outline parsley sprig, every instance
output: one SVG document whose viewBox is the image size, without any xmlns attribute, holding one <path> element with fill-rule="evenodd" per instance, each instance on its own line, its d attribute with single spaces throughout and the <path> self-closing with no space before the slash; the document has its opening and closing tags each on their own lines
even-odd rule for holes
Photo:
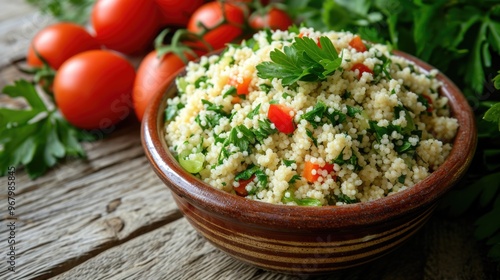
<svg viewBox="0 0 500 280">
<path fill-rule="evenodd" d="M 325 36 L 319 37 L 319 46 L 313 39 L 306 37 L 297 37 L 293 43 L 289 46 L 285 46 L 282 51 L 278 49 L 273 50 L 270 54 L 271 61 L 263 62 L 256 66 L 257 70 L 257 75 L 261 78 L 267 79 L 280 78 L 283 85 L 291 85 L 299 81 L 306 81 L 311 82 L 323 80 L 328 76 L 334 73 L 340 66 L 342 61 L 330 39 Z"/>
<path fill-rule="evenodd" d="M 52 104 L 44 102 L 37 91 L 34 85 L 25 80 L 19 80 L 3 88 L 3 93 L 13 98 L 24 97 L 29 106 L 29 109 L 16 109 L 0 108 L 0 176 L 4 176 L 10 166 L 24 166 L 29 176 L 33 179 L 43 174 L 60 160 L 66 157 L 82 157 L 86 154 L 79 141 L 92 139 L 91 134 L 78 129 L 69 124 Z"/>
</svg>

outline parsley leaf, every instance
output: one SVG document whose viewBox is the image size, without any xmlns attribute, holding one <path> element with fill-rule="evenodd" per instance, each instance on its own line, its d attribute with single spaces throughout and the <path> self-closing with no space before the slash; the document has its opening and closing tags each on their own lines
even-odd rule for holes
<svg viewBox="0 0 500 280">
<path fill-rule="evenodd" d="M 260 120 L 258 121 L 259 125 L 259 128 L 254 130 L 253 131 L 254 134 L 257 140 L 262 143 L 264 139 L 266 139 L 270 135 L 278 132 L 278 130 L 271 127 L 271 123 L 268 118 L 264 120 Z"/>
<path fill-rule="evenodd" d="M 491 107 L 491 108 L 487 110 L 483 117 L 483 119 L 488 121 L 491 122 L 497 123 L 499 131 L 500 131 L 500 102 L 499 102 L 495 104 Z"/>
<path fill-rule="evenodd" d="M 256 66 L 257 70 L 257 75 L 261 78 L 267 79 L 280 78 L 283 85 L 291 85 L 299 81 L 307 81 L 312 82 L 322 80 L 333 73 L 341 64 L 342 58 L 339 58 L 337 53 L 330 39 L 323 37 L 320 38 L 321 48 L 311 39 L 307 37 L 300 38 L 298 36 L 290 46 L 285 46 L 282 51 L 278 49 L 271 51 L 270 55 L 271 61 L 262 62 Z"/>
<path fill-rule="evenodd" d="M 92 139 L 90 134 L 80 130 L 69 124 L 57 110 L 48 108 L 40 97 L 32 84 L 24 80 L 20 80 L 3 88 L 3 92 L 11 97 L 23 96 L 31 108 L 20 110 L 0 108 L 0 176 L 5 175 L 9 166 L 24 166 L 29 176 L 33 179 L 42 175 L 50 168 L 57 164 L 58 160 L 68 157 L 85 157 L 85 152 L 79 141 Z"/>
<path fill-rule="evenodd" d="M 253 119 L 254 116 L 259 115 L 261 104 L 258 104 L 247 116 L 248 119 Z"/>
<path fill-rule="evenodd" d="M 28 3 L 39 8 L 43 13 L 49 14 L 58 19 L 59 21 L 72 22 L 83 24 L 87 23 L 93 6 L 96 0 L 71 0 L 67 1 L 55 0 L 27 0 Z"/>
</svg>

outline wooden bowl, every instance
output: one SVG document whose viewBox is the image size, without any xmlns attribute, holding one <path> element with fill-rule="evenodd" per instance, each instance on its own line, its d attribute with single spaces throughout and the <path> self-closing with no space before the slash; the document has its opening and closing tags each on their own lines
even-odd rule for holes
<svg viewBox="0 0 500 280">
<path fill-rule="evenodd" d="M 146 154 L 156 173 L 171 191 L 180 210 L 196 230 L 214 245 L 235 258 L 264 269 L 293 274 L 322 274 L 359 265 L 373 260 L 389 252 L 407 240 L 419 230 L 433 213 L 438 201 L 465 173 L 471 162 L 476 147 L 477 137 L 473 112 L 459 89 L 444 75 L 438 74 L 437 78 L 444 83 L 440 93 L 448 98 L 453 116 L 458 119 L 459 127 L 451 152 L 445 162 L 427 178 L 407 190 L 374 201 L 338 206 L 309 207 L 277 205 L 247 199 L 214 188 L 198 179 L 183 169 L 168 150 L 164 137 L 164 110 L 166 106 L 166 99 L 176 94 L 175 84 L 171 82 L 164 94 L 155 97 L 145 113 L 142 125 L 142 141 Z M 433 67 L 407 54 L 400 52 L 394 53 L 412 61 L 425 72 L 429 72 Z"/>
</svg>

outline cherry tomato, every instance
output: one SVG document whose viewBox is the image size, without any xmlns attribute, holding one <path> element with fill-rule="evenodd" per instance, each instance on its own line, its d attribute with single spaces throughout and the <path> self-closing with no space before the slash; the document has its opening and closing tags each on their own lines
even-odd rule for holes
<svg viewBox="0 0 500 280">
<path fill-rule="evenodd" d="M 349 43 L 350 46 L 355 49 L 359 52 L 365 52 L 367 49 L 365 45 L 359 36 L 355 36 Z"/>
<path fill-rule="evenodd" d="M 160 10 L 161 14 L 161 24 L 165 26 L 167 25 L 171 25 L 183 27 L 187 26 L 188 23 L 191 16 L 197 8 L 199 8 L 204 2 L 204 0 L 193 0 L 185 1 L 173 0 L 155 0 Z"/>
<path fill-rule="evenodd" d="M 363 73 L 366 72 L 372 74 L 373 74 L 373 71 L 368 67 L 362 63 L 356 63 L 351 67 L 351 71 L 353 71 L 358 70 L 359 72 L 358 76 L 359 80 L 361 78 Z"/>
<path fill-rule="evenodd" d="M 93 50 L 78 54 L 69 59 L 61 66 L 56 74 L 54 82 L 54 95 L 56 103 L 64 117 L 72 124 L 82 129 L 103 129 L 108 128 L 127 117 L 131 111 L 131 96 L 135 75 L 134 67 L 123 57 L 111 51 L 103 50 Z"/>
<path fill-rule="evenodd" d="M 91 22 L 94 29 L 97 40 L 108 48 L 127 54 L 134 54 L 145 50 L 151 43 L 154 39 L 159 28 L 159 21 L 160 17 L 156 3 L 152 0 L 100 0 L 94 5 L 91 16 Z"/>
<path fill-rule="evenodd" d="M 273 30 L 287 30 L 292 24 L 293 26 L 293 21 L 289 15 L 284 11 L 274 7 L 272 7 L 264 14 L 258 11 L 255 12 L 250 16 L 249 23 L 252 28 L 256 30 L 260 30 L 265 28 L 269 28 Z"/>
<path fill-rule="evenodd" d="M 242 3 L 249 4 L 253 3 L 254 0 L 227 0 L 227 2 L 238 3 Z M 261 5 L 265 6 L 269 4 L 270 2 L 270 0 L 260 0 Z"/>
<path fill-rule="evenodd" d="M 135 79 L 132 97 L 135 113 L 138 119 L 142 120 L 144 112 L 152 97 L 164 91 L 172 78 L 174 78 L 177 71 L 184 67 L 184 63 L 177 55 L 170 53 L 160 58 L 157 55 L 157 51 L 152 51 L 142 60 L 137 71 L 137 74 Z M 188 56 L 189 61 L 193 59 L 193 57 Z"/>
<path fill-rule="evenodd" d="M 216 50 L 224 47 L 226 43 L 232 42 L 240 36 L 243 32 L 242 28 L 245 21 L 244 11 L 239 7 L 233 4 L 217 2 L 208 2 L 196 10 L 189 21 L 187 29 L 192 32 L 200 34 L 203 30 L 202 25 L 210 29 L 215 28 L 203 35 L 203 39 Z M 228 23 L 221 24 L 223 17 L 223 9 Z M 198 46 L 203 47 L 199 43 Z"/>
<path fill-rule="evenodd" d="M 283 133 L 290 134 L 294 132 L 295 128 L 294 121 L 293 123 L 293 118 L 290 113 L 292 109 L 284 105 L 278 104 L 270 104 L 268 112 L 268 118 L 275 126 L 277 130 Z"/>
<path fill-rule="evenodd" d="M 43 66 L 43 62 L 39 58 L 36 53 L 37 52 L 52 68 L 57 70 L 65 60 L 77 54 L 89 50 L 100 49 L 100 46 L 97 40 L 90 35 L 84 28 L 76 24 L 70 23 L 56 23 L 41 30 L 33 39 L 27 53 L 27 64 L 33 66 Z"/>
<path fill-rule="evenodd" d="M 313 183 L 317 181 L 320 176 L 322 177 L 321 173 L 319 173 L 323 170 L 325 170 L 329 173 L 333 172 L 334 166 L 334 165 L 329 163 L 325 163 L 325 164 L 322 168 L 319 164 L 310 162 L 311 161 L 306 161 L 302 175 L 309 183 Z"/>
</svg>

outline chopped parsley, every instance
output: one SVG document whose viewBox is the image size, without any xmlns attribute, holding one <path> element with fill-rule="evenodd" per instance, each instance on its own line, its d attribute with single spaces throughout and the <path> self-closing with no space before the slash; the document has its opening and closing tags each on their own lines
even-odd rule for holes
<svg viewBox="0 0 500 280">
<path fill-rule="evenodd" d="M 301 118 L 307 121 L 315 128 L 323 124 L 328 120 L 332 125 L 336 125 L 345 121 L 346 119 L 346 115 L 339 111 L 335 110 L 331 113 L 329 113 L 329 109 L 322 101 L 318 101 L 318 103 L 314 106 L 312 110 L 303 114 Z"/>
<path fill-rule="evenodd" d="M 344 157 L 344 153 L 343 155 L 344 150 L 344 148 L 334 161 L 334 163 L 340 165 L 349 164 L 353 166 L 354 166 L 354 171 L 356 172 L 362 169 L 362 168 L 358 163 L 358 158 L 353 152 L 352 155 L 349 159 L 345 160 L 343 159 Z"/>
<path fill-rule="evenodd" d="M 267 84 L 260 84 L 259 87 L 259 89 L 266 93 L 266 94 L 269 93 L 272 88 L 272 86 Z"/>
<path fill-rule="evenodd" d="M 265 139 L 270 136 L 270 135 L 278 132 L 277 129 L 271 127 L 271 123 L 268 118 L 264 120 L 260 120 L 258 121 L 259 125 L 259 128 L 252 131 L 255 136 L 256 140 L 262 143 L 264 139 Z"/>
<path fill-rule="evenodd" d="M 180 110 L 186 106 L 182 103 L 178 103 L 176 104 L 172 104 L 166 107 L 165 112 L 165 121 L 170 121 L 174 119 L 177 115 L 179 111 Z"/>
<path fill-rule="evenodd" d="M 362 111 L 362 109 L 360 108 L 355 107 L 347 105 L 346 107 L 347 109 L 347 115 L 350 117 L 355 117 L 359 112 L 359 115 Z"/>
<path fill-rule="evenodd" d="M 207 87 L 207 83 L 206 83 L 208 79 L 208 77 L 207 76 L 203 76 L 199 78 L 195 81 L 194 85 L 195 87 L 196 88 L 200 88 L 203 83 L 205 85 L 204 89 L 205 88 Z"/>
<path fill-rule="evenodd" d="M 231 154 L 228 148 L 231 144 L 236 147 L 237 147 L 240 152 L 248 151 L 246 152 L 251 153 L 250 147 L 256 143 L 256 141 L 261 142 L 265 139 L 270 135 L 277 132 L 277 130 L 272 128 L 270 122 L 267 118 L 266 120 L 259 120 L 259 129 L 250 129 L 242 124 L 232 128 L 227 138 L 222 138 L 220 137 L 216 138 L 216 142 L 222 143 L 222 148 L 218 158 L 218 165 L 222 164 L 224 159 L 228 158 Z"/>
<path fill-rule="evenodd" d="M 232 86 L 229 89 L 223 93 L 223 98 L 226 98 L 228 96 L 235 96 L 237 94 L 237 90 L 236 87 Z"/>
<path fill-rule="evenodd" d="M 293 175 L 291 179 L 288 182 L 289 185 L 292 185 L 297 181 L 301 179 L 301 176 L 297 175 L 299 174 L 294 174 L 296 175 Z"/>
<path fill-rule="evenodd" d="M 234 179 L 236 181 L 243 180 L 247 180 L 254 176 L 257 178 L 260 188 L 266 188 L 268 183 L 268 178 L 264 171 L 261 170 L 258 166 L 254 165 L 250 165 L 247 169 L 237 174 Z M 249 194 L 253 194 L 258 190 L 251 190 L 253 191 L 249 191 Z"/>
<path fill-rule="evenodd" d="M 415 126 L 414 121 L 409 111 L 405 107 L 401 106 L 395 106 L 394 109 L 395 119 L 399 118 L 400 112 L 404 112 L 406 121 L 407 123 L 405 127 L 403 128 L 401 132 L 406 135 L 410 134 L 414 129 L 415 131 Z"/>
<path fill-rule="evenodd" d="M 261 104 L 258 104 L 247 116 L 248 119 L 253 119 L 253 117 L 259 115 L 259 111 L 260 111 Z"/>
<path fill-rule="evenodd" d="M 284 203 L 294 202 L 298 205 L 303 206 L 322 206 L 322 204 L 318 199 L 310 198 L 297 199 L 295 196 L 295 188 L 292 183 L 290 186 L 285 192 L 281 200 Z M 292 179 L 296 176 L 298 176 L 299 175 L 295 175 Z"/>
<path fill-rule="evenodd" d="M 383 64 L 375 64 L 373 69 L 373 73 L 374 77 L 373 83 L 378 83 L 382 78 L 391 79 L 392 79 L 392 77 L 390 73 L 390 69 L 392 61 L 391 59 L 384 55 L 377 56 L 377 58 L 381 60 Z"/>
<path fill-rule="evenodd" d="M 358 202 L 357 201 L 356 199 L 352 199 L 346 195 L 345 195 L 341 193 L 337 197 L 337 201 L 342 202 L 346 204 L 350 204 Z"/>
<path fill-rule="evenodd" d="M 397 178 L 399 179 L 397 179 L 399 183 L 404 184 L 406 179 L 406 175 L 404 174 L 402 174 L 402 175 Z"/>
<path fill-rule="evenodd" d="M 313 136 L 313 132 L 311 130 L 307 129 L 306 128 L 306 133 L 308 137 L 312 140 L 313 144 L 317 147 L 318 146 L 317 141 L 317 139 Z"/>
</svg>

